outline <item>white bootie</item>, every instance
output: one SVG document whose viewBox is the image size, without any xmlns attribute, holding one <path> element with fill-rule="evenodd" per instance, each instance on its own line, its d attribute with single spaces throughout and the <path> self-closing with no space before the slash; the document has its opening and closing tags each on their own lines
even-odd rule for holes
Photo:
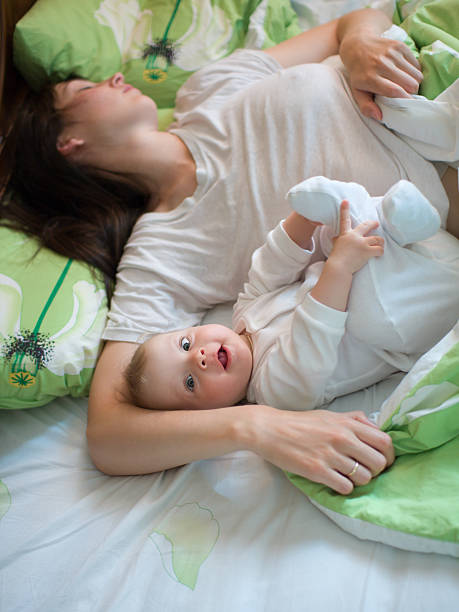
<svg viewBox="0 0 459 612">
<path fill-rule="evenodd" d="M 321 176 L 317 176 L 305 180 L 291 188 L 287 194 L 287 198 L 292 208 L 301 215 L 313 221 L 322 223 L 332 228 L 335 236 L 339 233 L 340 217 L 340 203 L 345 199 L 349 201 L 353 211 L 365 211 L 364 205 L 371 197 L 362 185 L 333 180 Z"/>
<path fill-rule="evenodd" d="M 401 247 L 424 240 L 435 234 L 440 228 L 441 222 L 439 213 L 422 194 L 413 183 L 405 180 L 400 180 L 386 193 L 380 204 L 380 221 L 383 228 Z"/>
<path fill-rule="evenodd" d="M 394 241 L 403 246 L 426 239 L 436 233 L 440 228 L 440 217 L 438 212 L 421 193 L 414 184 L 404 180 L 399 181 L 381 198 L 372 198 L 363 186 L 356 183 L 331 180 L 321 176 L 317 176 L 305 180 L 289 190 L 287 197 L 292 208 L 304 217 L 331 227 L 335 236 L 339 233 L 340 215 L 340 203 L 345 199 L 349 201 L 353 226 L 365 220 L 378 218 L 382 228 Z"/>
</svg>

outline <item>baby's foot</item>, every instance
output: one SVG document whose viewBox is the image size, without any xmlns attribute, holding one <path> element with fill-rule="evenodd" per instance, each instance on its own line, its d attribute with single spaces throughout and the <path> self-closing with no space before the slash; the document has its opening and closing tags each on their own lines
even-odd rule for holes
<svg viewBox="0 0 459 612">
<path fill-rule="evenodd" d="M 400 180 L 384 196 L 380 204 L 380 219 L 383 229 L 401 246 L 424 240 L 436 233 L 440 228 L 440 217 L 438 212 L 422 194 L 413 183 L 405 180 Z"/>
<path fill-rule="evenodd" d="M 354 210 L 363 210 L 363 206 L 369 199 L 369 194 L 362 186 L 356 183 L 336 181 L 321 176 L 317 176 L 305 180 L 289 190 L 287 197 L 292 208 L 297 212 L 312 221 L 319 222 L 331 227 L 335 235 L 339 234 L 340 214 L 340 204 L 345 199 L 349 201 Z"/>
</svg>

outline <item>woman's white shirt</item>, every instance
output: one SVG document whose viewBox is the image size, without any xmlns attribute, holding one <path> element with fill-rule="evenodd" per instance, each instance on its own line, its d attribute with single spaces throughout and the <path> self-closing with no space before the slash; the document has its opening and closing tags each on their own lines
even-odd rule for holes
<svg viewBox="0 0 459 612">
<path fill-rule="evenodd" d="M 206 311 L 218 303 L 235 300 L 246 279 L 253 251 L 263 243 L 269 231 L 289 212 L 285 195 L 292 186 L 309 176 L 324 175 L 337 180 L 352 180 L 363 184 L 372 195 L 381 195 L 400 178 L 412 180 L 430 200 L 438 202 L 444 219 L 447 213 L 447 199 L 436 170 L 394 134 L 375 121 L 362 116 L 353 100 L 342 71 L 326 64 L 307 64 L 283 70 L 273 57 L 258 51 L 242 50 L 195 73 L 178 92 L 175 121 L 170 130 L 184 141 L 196 161 L 198 185 L 194 194 L 169 213 L 146 213 L 139 218 L 129 239 L 119 266 L 115 291 L 104 336 L 108 340 L 136 342 L 142 334 L 163 332 L 198 324 Z"/>
</svg>

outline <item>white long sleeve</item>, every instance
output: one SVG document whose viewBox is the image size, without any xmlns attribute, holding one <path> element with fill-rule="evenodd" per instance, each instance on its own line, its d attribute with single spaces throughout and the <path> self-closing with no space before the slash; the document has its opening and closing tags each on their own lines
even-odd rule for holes
<svg viewBox="0 0 459 612">
<path fill-rule="evenodd" d="M 234 307 L 233 323 L 243 318 L 245 309 L 252 309 L 252 301 L 264 295 L 268 295 L 271 300 L 272 293 L 279 289 L 284 289 L 303 278 L 305 270 L 310 261 L 315 249 L 316 244 L 313 237 L 313 251 L 303 249 L 293 242 L 283 228 L 282 220 L 268 235 L 265 243 L 253 253 L 251 264 L 248 274 L 248 280 L 244 285 L 243 291 L 239 294 L 237 302 Z M 237 325 L 233 325 L 238 332 Z"/>
<path fill-rule="evenodd" d="M 344 334 L 347 313 L 332 309 L 316 301 L 307 293 L 301 303 L 297 305 L 283 332 L 275 337 L 271 347 L 260 360 L 251 381 L 251 390 L 254 395 L 254 401 L 275 406 L 279 408 L 304 410 L 312 409 L 325 403 L 328 399 L 326 393 L 327 384 L 338 363 L 338 348 Z"/>
<path fill-rule="evenodd" d="M 288 237 L 280 223 L 269 235 L 265 244 L 254 253 L 248 279 L 235 307 L 233 321 L 236 332 L 245 328 L 256 335 L 253 373 L 249 392 L 251 401 L 268 404 L 281 408 L 305 410 L 316 407 L 326 401 L 325 390 L 327 382 L 337 365 L 337 350 L 344 333 L 347 313 L 332 309 L 314 300 L 307 291 L 314 286 L 322 267 L 322 262 L 313 264 L 307 269 L 313 252 L 303 250 Z M 306 268 L 306 280 L 302 282 Z"/>
</svg>

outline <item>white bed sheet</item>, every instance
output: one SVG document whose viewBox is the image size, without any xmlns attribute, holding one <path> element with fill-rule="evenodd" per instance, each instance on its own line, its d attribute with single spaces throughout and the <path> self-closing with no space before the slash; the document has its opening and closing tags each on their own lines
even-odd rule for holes
<svg viewBox="0 0 459 612">
<path fill-rule="evenodd" d="M 459 561 L 450 557 L 409 552 L 358 539 L 341 530 L 306 499 L 278 469 L 249 452 L 240 452 L 151 475 L 131 477 L 111 477 L 101 474 L 90 462 L 85 439 L 87 401 L 63 397 L 44 407 L 26 411 L 0 412 L 1 447 L 0 454 L 0 509 L 9 506 L 0 521 L 0 609 L 5 612 L 142 612 L 146 611 L 255 612 L 341 611 L 396 612 L 457 610 L 459 598 Z M 337 400 L 332 407 L 339 410 L 362 408 L 368 413 L 379 408 L 382 400 L 394 388 L 399 376 L 376 387 Z"/>
</svg>

